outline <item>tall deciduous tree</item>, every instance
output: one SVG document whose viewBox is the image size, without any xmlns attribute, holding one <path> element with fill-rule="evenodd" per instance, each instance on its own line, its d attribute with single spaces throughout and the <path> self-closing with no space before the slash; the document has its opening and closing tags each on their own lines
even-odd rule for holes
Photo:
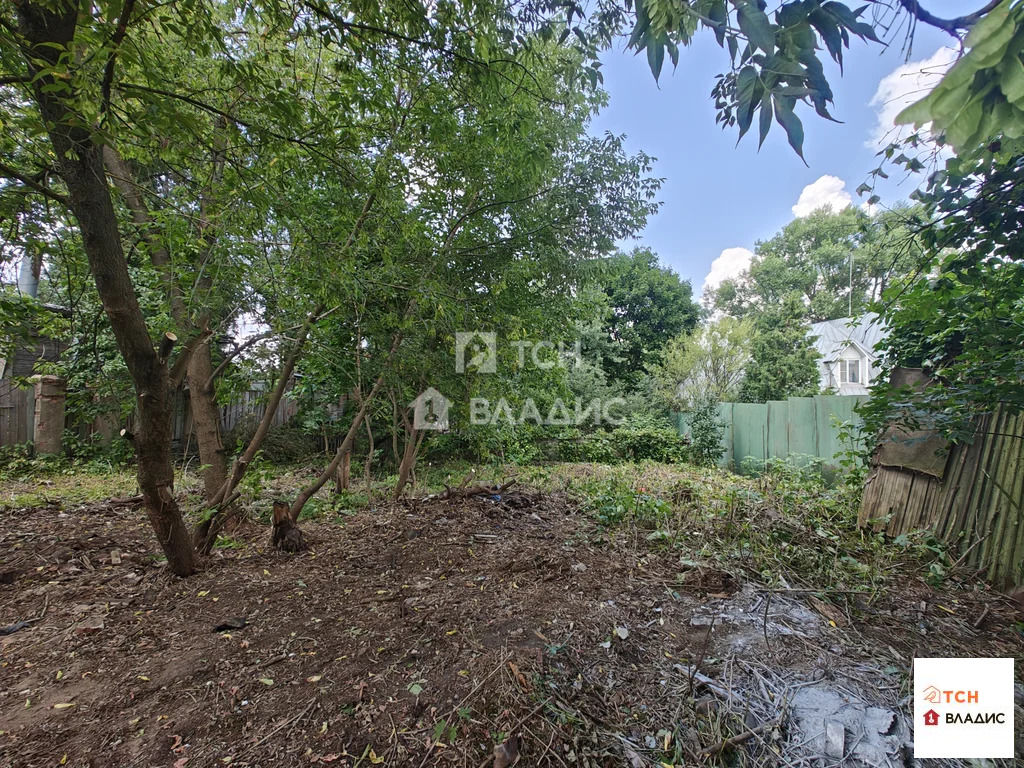
<svg viewBox="0 0 1024 768">
<path fill-rule="evenodd" d="M 606 330 L 617 346 L 616 356 L 605 360 L 604 366 L 612 378 L 633 387 L 647 367 L 656 362 L 660 351 L 674 336 L 693 330 L 700 316 L 700 307 L 693 301 L 691 285 L 670 269 L 660 265 L 656 255 L 647 248 L 638 248 L 628 254 L 620 254 L 610 260 L 605 286 L 610 310 L 606 322 Z"/>
<path fill-rule="evenodd" d="M 905 209 L 880 213 L 872 218 L 851 206 L 838 212 L 825 208 L 791 222 L 772 238 L 757 243 L 751 266 L 736 278 L 724 281 L 711 297 L 712 304 L 719 310 L 738 317 L 753 316 L 778 304 L 791 295 L 799 295 L 807 308 L 808 319 L 812 322 L 859 315 L 895 279 L 914 271 L 920 265 L 920 251 L 904 221 L 915 213 Z"/>
<path fill-rule="evenodd" d="M 746 369 L 750 361 L 752 322 L 725 316 L 708 322 L 689 334 L 681 334 L 670 341 L 661 354 L 661 362 L 652 368 L 662 396 L 676 410 L 691 410 L 707 396 L 716 402 L 733 400 L 738 397 Z"/>
<path fill-rule="evenodd" d="M 750 353 L 751 357 L 740 392 L 741 398 L 748 402 L 763 402 L 795 396 L 809 396 L 819 393 L 820 387 L 817 363 L 819 356 L 811 337 L 806 308 L 798 295 L 791 295 L 775 306 L 762 309 L 753 319 Z"/>
</svg>

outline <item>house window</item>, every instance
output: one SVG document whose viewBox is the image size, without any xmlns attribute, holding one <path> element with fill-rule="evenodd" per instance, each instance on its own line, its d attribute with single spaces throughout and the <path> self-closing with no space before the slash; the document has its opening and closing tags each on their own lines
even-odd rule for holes
<svg viewBox="0 0 1024 768">
<path fill-rule="evenodd" d="M 840 383 L 861 383 L 860 368 L 860 360 L 840 360 Z"/>
</svg>

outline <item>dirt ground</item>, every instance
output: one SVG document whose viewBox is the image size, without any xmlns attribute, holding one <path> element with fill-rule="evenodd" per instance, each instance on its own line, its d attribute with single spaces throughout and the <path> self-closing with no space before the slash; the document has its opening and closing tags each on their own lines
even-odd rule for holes
<svg viewBox="0 0 1024 768">
<path fill-rule="evenodd" d="M 0 511 L 0 627 L 28 622 L 0 639 L 0 766 L 414 766 L 675 766 L 700 764 L 755 765 L 911 765 L 908 675 L 913 656 L 1022 656 L 1024 611 L 1004 595 L 973 585 L 930 586 L 918 575 L 866 603 L 861 595 L 800 588 L 764 588 L 755 575 L 677 550 L 655 547 L 635 531 L 602 529 L 570 492 L 545 493 L 518 486 L 496 497 L 412 500 L 374 505 L 344 521 L 303 523 L 311 550 L 292 556 L 269 549 L 267 526 L 249 523 L 191 579 L 175 579 L 162 568 L 146 519 L 135 503 L 56 504 Z M 837 748 L 824 737 L 836 721 L 846 741 Z"/>
</svg>

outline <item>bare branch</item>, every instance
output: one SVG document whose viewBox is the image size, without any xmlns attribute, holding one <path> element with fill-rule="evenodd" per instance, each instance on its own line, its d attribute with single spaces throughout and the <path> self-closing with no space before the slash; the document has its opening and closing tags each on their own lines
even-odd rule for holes
<svg viewBox="0 0 1024 768">
<path fill-rule="evenodd" d="M 899 0 L 900 6 L 920 22 L 944 31 L 955 37 L 960 38 L 960 32 L 968 29 L 984 16 L 993 10 L 1000 4 L 1001 0 L 991 0 L 982 8 L 972 13 L 957 17 L 945 19 L 936 16 L 922 7 L 919 0 Z"/>
<path fill-rule="evenodd" d="M 71 206 L 68 198 L 36 180 L 1 162 L 0 163 L 0 175 L 20 181 L 27 188 L 42 195 L 47 198 L 64 206 Z"/>
<path fill-rule="evenodd" d="M 111 41 L 111 49 L 105 66 L 103 79 L 101 84 L 102 104 L 102 110 L 104 114 L 109 110 L 112 84 L 115 72 L 116 59 L 118 51 L 126 33 L 129 20 L 135 5 L 135 0 L 125 0 L 118 23 Z"/>
</svg>

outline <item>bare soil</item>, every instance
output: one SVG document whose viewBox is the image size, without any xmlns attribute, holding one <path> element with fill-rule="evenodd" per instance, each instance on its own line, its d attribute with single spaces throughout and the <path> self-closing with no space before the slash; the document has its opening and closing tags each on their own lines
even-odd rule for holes
<svg viewBox="0 0 1024 768">
<path fill-rule="evenodd" d="M 1021 656 L 1021 605 L 986 588 L 947 586 L 937 591 L 916 575 L 868 605 L 855 595 L 765 589 L 748 573 L 727 571 L 652 547 L 639 535 L 598 528 L 570 496 L 521 489 L 490 498 L 412 500 L 375 506 L 337 523 L 303 523 L 310 551 L 286 555 L 268 547 L 269 527 L 250 523 L 235 533 L 237 548 L 218 550 L 199 574 L 183 581 L 166 573 L 142 511 L 128 502 L 0 510 L 0 625 L 29 624 L 0 638 L 0 765 L 9 766 L 412 766 L 645 766 L 711 763 L 758 765 L 824 765 L 816 700 L 794 709 L 798 689 L 813 687 L 860 701 L 880 725 L 866 743 L 847 722 L 849 764 L 886 764 L 856 751 L 872 743 L 890 764 L 903 764 L 909 738 L 907 676 L 914 655 Z"/>
</svg>

